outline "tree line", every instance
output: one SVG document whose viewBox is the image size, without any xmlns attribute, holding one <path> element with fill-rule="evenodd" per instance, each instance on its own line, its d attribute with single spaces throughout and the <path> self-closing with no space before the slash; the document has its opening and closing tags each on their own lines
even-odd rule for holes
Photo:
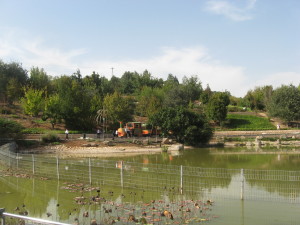
<svg viewBox="0 0 300 225">
<path fill-rule="evenodd" d="M 198 76 L 184 77 L 181 82 L 174 75 L 169 74 L 166 80 L 154 77 L 147 69 L 142 73 L 126 71 L 120 78 L 113 75 L 110 79 L 95 72 L 83 76 L 79 70 L 69 75 L 63 75 L 55 77 L 50 76 L 43 68 L 33 67 L 28 71 L 23 68 L 21 64 L 16 62 L 6 63 L 0 60 L 0 100 L 6 104 L 21 103 L 25 113 L 32 116 L 42 116 L 43 120 L 48 120 L 54 128 L 56 123 L 63 121 L 69 129 L 90 130 L 97 125 L 97 118 L 103 121 L 112 129 L 118 126 L 119 121 L 126 122 L 134 120 L 133 115 L 147 117 L 152 124 L 158 125 L 169 120 L 168 129 L 177 126 L 185 127 L 185 133 L 180 135 L 179 140 L 183 137 L 192 137 L 194 133 L 201 132 L 197 127 L 207 127 L 207 121 L 213 121 L 220 126 L 226 119 L 228 110 L 237 111 L 246 109 L 267 111 L 269 115 L 279 117 L 288 122 L 300 119 L 300 88 L 293 85 L 283 86 L 274 90 L 272 86 L 257 87 L 250 91 L 242 98 L 233 97 L 228 91 L 222 92 L 217 92 L 210 89 L 208 84 L 204 89 Z M 181 123 L 180 115 L 186 120 L 190 120 L 194 127 L 187 126 Z M 207 132 L 211 132 L 208 128 Z M 196 118 L 192 119 L 197 114 Z"/>
</svg>

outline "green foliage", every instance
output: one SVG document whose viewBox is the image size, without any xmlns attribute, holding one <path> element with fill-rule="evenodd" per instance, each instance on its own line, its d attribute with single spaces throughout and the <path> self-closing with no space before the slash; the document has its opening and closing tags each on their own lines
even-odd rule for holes
<svg viewBox="0 0 300 225">
<path fill-rule="evenodd" d="M 52 128 L 53 130 L 56 123 L 61 121 L 62 117 L 60 103 L 60 99 L 58 94 L 55 94 L 48 97 L 45 102 L 45 109 L 43 115 L 43 120 L 45 120 L 49 119 L 52 126 Z"/>
<path fill-rule="evenodd" d="M 17 140 L 16 142 L 18 146 L 28 148 L 35 146 L 37 146 L 39 143 L 39 141 L 35 140 Z"/>
<path fill-rule="evenodd" d="M 150 118 L 150 122 L 153 126 L 157 126 L 161 127 L 162 132 L 164 136 L 174 136 L 178 142 L 187 144 L 194 145 L 204 144 L 208 142 L 212 135 L 212 130 L 206 118 L 203 114 L 198 114 L 188 110 L 182 107 L 177 107 L 175 108 L 165 108 L 161 110 Z"/>
<path fill-rule="evenodd" d="M 14 62 L 8 63 L 4 63 L 1 59 L 0 61 L 0 99 L 3 99 L 3 101 L 12 104 L 18 97 L 22 96 L 23 92 L 22 87 L 27 84 L 26 83 L 28 78 L 26 70 L 22 68 L 21 64 L 19 63 Z"/>
<path fill-rule="evenodd" d="M 227 110 L 228 108 L 228 112 L 243 112 L 247 111 L 247 108 L 245 107 L 241 107 L 233 105 L 228 105 Z"/>
<path fill-rule="evenodd" d="M 49 92 L 50 84 L 50 76 L 48 76 L 46 72 L 45 72 L 43 68 L 39 69 L 41 68 L 36 67 L 32 67 L 30 71 L 30 77 L 28 81 L 29 82 L 29 86 L 34 89 L 39 90 L 48 90 Z"/>
<path fill-rule="evenodd" d="M 166 145 L 162 145 L 164 146 L 161 146 L 161 151 L 164 152 L 168 152 L 168 148 L 170 148 Z"/>
<path fill-rule="evenodd" d="M 225 121 L 227 114 L 227 106 L 228 106 L 230 102 L 229 98 L 229 94 L 225 92 L 217 92 L 219 93 L 214 93 L 211 98 L 210 98 L 206 107 L 206 112 L 209 118 L 218 123 L 219 124 L 220 124 L 224 121 Z"/>
<path fill-rule="evenodd" d="M 22 132 L 24 134 L 38 134 L 45 133 L 45 130 L 41 128 L 25 128 L 27 129 L 23 129 Z"/>
<path fill-rule="evenodd" d="M 22 125 L 14 121 L 3 118 L 0 118 L 0 137 L 3 138 L 16 138 L 14 139 L 21 137 L 21 132 L 23 128 Z"/>
<path fill-rule="evenodd" d="M 208 84 L 205 90 L 204 89 L 200 96 L 200 101 L 203 103 L 201 104 L 206 104 L 208 103 L 210 98 L 213 94 L 213 93 L 210 88 Z"/>
<path fill-rule="evenodd" d="M 289 122 L 300 119 L 300 90 L 296 87 L 292 85 L 288 86 L 284 85 L 279 88 L 278 88 L 274 91 L 269 105 L 268 106 L 268 111 L 271 116 L 278 117 L 282 119 L 287 122 Z"/>
<path fill-rule="evenodd" d="M 82 78 L 79 70 L 70 77 L 63 76 L 55 80 L 55 87 L 57 91 L 57 97 L 53 97 L 52 103 L 48 102 L 49 104 L 45 114 L 51 118 L 54 124 L 58 119 L 62 118 L 65 122 L 66 126 L 71 129 L 75 129 L 88 130 L 92 129 L 96 124 L 95 117 L 98 109 L 102 108 L 102 99 L 96 84 Z"/>
<path fill-rule="evenodd" d="M 104 107 L 107 112 L 108 119 L 111 124 L 111 125 L 118 124 L 119 121 L 124 122 L 132 121 L 133 118 L 134 106 L 133 102 L 131 98 L 123 97 L 117 92 L 115 92 L 115 93 L 111 95 L 107 95 L 104 99 Z"/>
<path fill-rule="evenodd" d="M 60 140 L 58 136 L 56 134 L 52 133 L 49 133 L 42 136 L 42 142 L 44 143 L 48 143 L 59 142 Z"/>
<path fill-rule="evenodd" d="M 244 98 L 248 107 L 249 107 L 253 110 L 265 110 L 270 99 L 273 91 L 273 87 L 271 86 L 266 86 L 262 87 L 257 87 L 253 90 L 248 91 L 245 97 Z"/>
<path fill-rule="evenodd" d="M 227 120 L 225 124 L 225 128 L 232 130 L 273 130 L 277 128 L 272 124 L 271 124 L 267 118 L 264 118 L 253 115 L 232 114 L 231 114 L 228 114 L 227 116 Z"/>
<path fill-rule="evenodd" d="M 31 115 L 32 116 L 38 116 L 39 113 L 43 110 L 44 106 L 44 91 L 31 88 L 27 88 L 26 90 L 25 88 L 25 95 L 21 100 L 22 106 L 24 110 L 25 114 Z"/>
<path fill-rule="evenodd" d="M 138 97 L 138 103 L 136 108 L 136 112 L 138 115 L 150 117 L 151 116 L 155 113 L 162 108 L 163 102 L 163 94 L 161 89 L 157 88 L 152 88 L 145 86 L 141 91 L 141 92 Z"/>
</svg>

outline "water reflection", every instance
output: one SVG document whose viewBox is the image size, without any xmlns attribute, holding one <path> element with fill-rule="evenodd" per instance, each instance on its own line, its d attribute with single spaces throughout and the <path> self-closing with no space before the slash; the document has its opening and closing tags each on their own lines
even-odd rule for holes
<svg viewBox="0 0 300 225">
<path fill-rule="evenodd" d="M 290 204 L 286 202 L 282 202 L 278 204 L 271 201 L 251 200 L 243 201 L 236 199 L 231 199 L 229 195 L 234 195 L 232 188 L 234 184 L 234 180 L 238 178 L 238 174 L 234 176 L 228 185 L 211 188 L 206 190 L 207 194 L 213 198 L 214 203 L 211 205 L 207 203 L 207 199 L 200 195 L 180 195 L 175 192 L 167 190 L 162 192 L 124 189 L 116 187 L 101 187 L 100 196 L 105 200 L 98 204 L 89 204 L 93 196 L 95 196 L 99 193 L 97 187 L 91 188 L 87 185 L 78 183 L 78 191 L 64 188 L 71 184 L 69 183 L 61 183 L 54 180 L 48 180 L 30 179 L 10 177 L 1 177 L 0 182 L 1 194 L 0 192 L 1 202 L 5 207 L 6 211 L 17 213 L 16 208 L 18 206 L 20 211 L 27 210 L 30 216 L 71 223 L 75 222 L 76 218 L 81 224 L 90 224 L 91 219 L 96 219 L 98 223 L 101 221 L 111 222 L 119 217 L 121 221 L 127 221 L 128 222 L 122 224 L 135 224 L 128 221 L 129 215 L 134 215 L 138 220 L 144 212 L 145 217 L 149 222 L 154 220 L 154 224 L 182 224 L 185 222 L 189 224 L 199 224 L 203 218 L 203 222 L 207 219 L 210 224 L 263 224 L 297 224 L 300 218 L 299 213 L 300 208 L 299 204 Z M 248 182 L 245 189 L 253 188 L 266 194 L 277 195 L 277 189 L 271 192 L 261 189 L 257 183 L 249 184 Z M 174 220 L 159 215 L 165 208 L 173 213 Z M 80 196 L 85 198 L 86 204 L 80 204 L 76 203 L 75 198 Z M 227 197 L 217 198 L 220 194 L 227 191 Z M 206 208 L 205 211 L 200 212 L 198 205 L 202 208 Z M 90 191 L 81 191 L 83 186 L 87 190 L 90 188 Z M 84 217 L 86 211 L 89 213 L 88 217 Z M 115 221 L 119 225 L 121 222 Z M 118 212 L 116 206 L 120 209 Z"/>
<path fill-rule="evenodd" d="M 150 163 L 164 164 L 169 165 L 179 165 L 200 167 L 209 168 L 224 168 L 239 169 L 243 168 L 248 169 L 281 170 L 290 170 L 294 171 L 300 170 L 300 149 L 290 148 L 282 148 L 278 150 L 277 147 L 269 148 L 262 148 L 259 150 L 252 147 L 248 149 L 239 147 L 240 148 L 211 148 L 189 149 L 182 151 L 171 152 L 152 155 L 143 155 L 118 157 L 119 160 L 122 160 L 142 163 L 146 160 Z M 114 157 L 110 157 L 106 159 L 114 159 Z"/>
</svg>

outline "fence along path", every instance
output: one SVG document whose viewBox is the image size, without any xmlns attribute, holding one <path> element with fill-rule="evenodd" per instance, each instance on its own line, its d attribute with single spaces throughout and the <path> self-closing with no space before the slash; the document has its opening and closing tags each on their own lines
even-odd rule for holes
<svg viewBox="0 0 300 225">
<path fill-rule="evenodd" d="M 21 171 L 35 176 L 39 176 L 73 182 L 81 182 L 88 183 L 92 185 L 118 186 L 126 188 L 131 188 L 143 190 L 162 191 L 171 191 L 175 194 L 182 194 L 210 199 L 222 198 L 247 200 L 254 199 L 291 202 L 296 203 L 300 203 L 300 171 L 264 170 L 236 169 L 214 168 L 208 168 L 181 166 L 158 164 L 147 164 L 99 159 L 90 159 L 72 160 L 60 159 L 57 157 L 46 157 L 42 155 L 32 155 L 15 153 L 9 150 L 8 144 L 0 149 L 0 163 L 17 171 Z"/>
</svg>

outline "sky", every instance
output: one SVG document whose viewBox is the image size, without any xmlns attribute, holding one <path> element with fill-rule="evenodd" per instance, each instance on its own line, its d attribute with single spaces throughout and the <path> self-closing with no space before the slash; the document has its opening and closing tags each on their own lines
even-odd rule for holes
<svg viewBox="0 0 300 225">
<path fill-rule="evenodd" d="M 147 69 L 153 77 L 166 79 L 171 73 L 181 81 L 183 77 L 197 76 L 204 89 L 208 84 L 213 91 L 228 91 L 236 97 L 244 97 L 248 91 L 260 86 L 271 85 L 275 88 L 285 85 L 293 84 L 297 87 L 300 83 L 300 0 L 295 0 L 0 0 L 0 59 L 6 63 L 18 62 L 29 71 L 33 67 L 43 68 L 50 76 L 71 75 L 79 69 L 82 75 L 90 75 L 93 71 L 110 79 L 112 75 L 120 77 L 127 71 L 142 73 Z"/>
</svg>

